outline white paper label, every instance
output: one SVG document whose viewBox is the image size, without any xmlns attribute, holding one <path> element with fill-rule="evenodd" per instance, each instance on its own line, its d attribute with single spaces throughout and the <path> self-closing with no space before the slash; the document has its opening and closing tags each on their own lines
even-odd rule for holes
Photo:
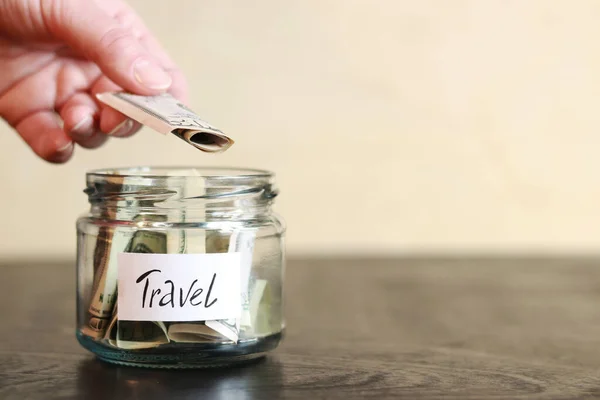
<svg viewBox="0 0 600 400">
<path fill-rule="evenodd" d="M 118 311 L 120 320 L 143 321 L 200 321 L 239 318 L 241 313 L 240 295 L 241 291 L 240 277 L 241 253 L 230 253 L 198 254 L 169 254 L 123 253 L 118 254 Z"/>
</svg>

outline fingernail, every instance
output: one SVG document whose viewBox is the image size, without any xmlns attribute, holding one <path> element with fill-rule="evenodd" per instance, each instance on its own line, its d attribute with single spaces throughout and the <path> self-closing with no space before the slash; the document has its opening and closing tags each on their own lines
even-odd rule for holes
<svg viewBox="0 0 600 400">
<path fill-rule="evenodd" d="M 68 160 L 72 156 L 74 149 L 74 144 L 71 142 L 69 142 L 52 152 L 46 160 L 52 163 L 62 163 Z"/>
<path fill-rule="evenodd" d="M 54 113 L 53 112 L 53 116 L 56 122 L 60 127 L 62 130 L 64 126 L 64 121 L 62 119 L 58 114 Z"/>
<path fill-rule="evenodd" d="M 88 116 L 86 116 L 80 121 L 71 129 L 71 133 L 73 133 L 81 137 L 87 138 L 88 137 L 92 136 L 94 132 L 93 129 L 89 129 L 92 127 L 93 119 L 92 117 Z"/>
<path fill-rule="evenodd" d="M 68 142 L 68 143 L 61 147 L 56 150 L 57 155 L 58 154 L 63 153 L 69 153 L 71 152 L 73 147 L 73 143 L 72 142 Z"/>
<path fill-rule="evenodd" d="M 132 120 L 131 119 L 127 119 L 118 125 L 110 132 L 107 134 L 110 136 L 118 137 L 125 136 L 132 130 L 134 124 Z"/>
<path fill-rule="evenodd" d="M 144 86 L 150 89 L 159 90 L 164 90 L 170 87 L 172 83 L 172 78 L 165 70 L 158 65 L 145 59 L 140 59 L 134 63 L 134 75 L 137 81 Z"/>
</svg>

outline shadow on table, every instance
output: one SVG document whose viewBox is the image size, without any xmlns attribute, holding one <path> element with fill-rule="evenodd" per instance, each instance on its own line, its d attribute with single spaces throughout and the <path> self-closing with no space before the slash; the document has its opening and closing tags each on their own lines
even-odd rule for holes
<svg viewBox="0 0 600 400">
<path fill-rule="evenodd" d="M 253 399 L 277 397 L 282 385 L 282 366 L 276 358 L 268 357 L 240 366 L 206 369 L 166 370 L 116 366 L 94 359 L 84 361 L 78 366 L 77 387 L 78 397 L 91 400 L 98 399 L 185 399 L 190 398 L 229 399 L 234 398 Z"/>
</svg>

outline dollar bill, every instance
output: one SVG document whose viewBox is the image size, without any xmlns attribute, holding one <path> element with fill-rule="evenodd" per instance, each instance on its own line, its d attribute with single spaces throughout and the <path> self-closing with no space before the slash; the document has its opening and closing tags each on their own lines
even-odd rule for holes
<svg viewBox="0 0 600 400">
<path fill-rule="evenodd" d="M 167 234 L 165 233 L 153 231 L 142 230 L 134 233 L 132 238 L 123 252 L 130 253 L 147 253 L 166 254 L 167 250 Z"/>
<path fill-rule="evenodd" d="M 232 320 L 207 321 L 189 322 L 179 322 L 170 324 L 168 334 L 171 340 L 177 342 L 200 343 L 228 340 L 238 342 L 238 329 L 236 325 L 236 319 Z M 192 235 L 190 234 L 186 235 L 186 252 L 189 254 L 199 254 L 212 252 L 211 250 L 215 248 L 222 248 L 223 245 L 219 243 L 219 240 L 229 240 L 225 237 L 216 238 L 216 235 L 206 235 L 204 231 L 199 231 Z M 209 237 L 212 239 L 209 243 Z"/>
<path fill-rule="evenodd" d="M 114 334 L 114 340 L 113 336 L 109 336 L 109 343 L 121 349 L 139 349 L 156 347 L 161 344 L 168 343 L 167 329 L 163 322 L 151 321 L 126 321 L 118 319 L 118 308 L 115 303 L 112 318 L 114 322 L 110 334 Z M 165 254 L 167 251 L 167 234 L 162 232 L 140 230 L 135 232 L 124 250 L 127 253 L 150 253 Z M 164 218 L 155 216 L 151 217 L 145 217 L 139 216 L 133 219 L 138 222 L 150 219 L 151 221 L 164 220 Z M 113 257 L 117 259 L 117 253 Z"/>
<path fill-rule="evenodd" d="M 93 338 L 98 338 L 102 336 L 107 326 L 108 320 L 112 314 L 112 310 L 116 300 L 116 277 L 111 276 L 117 271 L 110 270 L 109 265 L 110 249 L 112 242 L 112 236 L 110 232 L 107 228 L 100 228 L 95 244 L 93 260 L 95 273 L 94 274 L 95 278 L 92 285 L 91 296 L 91 300 L 88 309 L 88 320 L 87 325 L 82 328 L 84 334 Z M 111 286 L 114 282 L 114 287 Z"/>
<path fill-rule="evenodd" d="M 256 229 L 237 230 L 231 234 L 228 250 L 230 252 L 241 252 L 240 276 L 241 282 L 241 315 L 237 322 L 238 332 L 241 327 L 248 329 L 252 327 L 250 309 L 249 286 L 252 283 L 251 274 L 254 245 L 256 237 Z"/>
<path fill-rule="evenodd" d="M 224 151 L 233 145 L 234 141 L 220 130 L 203 120 L 194 112 L 169 94 L 164 94 L 153 96 L 143 96 L 120 92 L 98 94 L 97 97 L 100 101 L 142 124 L 147 126 L 160 133 L 166 134 L 171 133 L 198 149 L 205 152 L 220 152 Z"/>
<path fill-rule="evenodd" d="M 213 231 L 206 232 L 205 243 L 206 253 L 224 253 L 228 252 L 229 245 L 230 241 L 230 237 L 228 232 Z"/>
<path fill-rule="evenodd" d="M 130 231 L 116 227 L 112 231 L 107 228 L 101 228 L 98 235 L 94 252 L 95 277 L 92 289 L 92 293 L 88 313 L 89 317 L 88 322 L 82 329 L 83 334 L 96 339 L 103 337 L 113 316 L 117 299 L 117 288 L 118 272 L 117 257 L 120 252 L 147 253 L 167 253 L 166 233 L 140 230 L 132 234 Z M 139 222 L 149 217 L 137 216 L 134 220 Z"/>
<path fill-rule="evenodd" d="M 239 340 L 240 319 L 230 319 L 228 320 L 217 320 L 201 322 L 183 322 L 171 324 L 168 328 L 167 335 L 169 339 L 174 342 L 199 343 L 216 342 L 227 340 L 235 342 Z M 270 318 L 271 297 L 267 281 L 258 279 L 252 284 L 250 299 L 247 316 L 249 320 L 246 326 L 252 326 L 252 334 L 263 335 L 270 334 L 272 330 Z"/>
<path fill-rule="evenodd" d="M 237 343 L 239 329 L 234 318 L 231 320 L 222 320 L 190 322 L 179 322 L 170 324 L 168 334 L 172 341 L 179 342 L 202 343 L 229 340 Z M 191 254 L 213 253 L 218 249 L 227 249 L 227 245 L 222 242 L 229 241 L 228 235 L 207 234 L 203 231 L 199 231 L 192 234 L 186 235 L 186 253 Z"/>
<path fill-rule="evenodd" d="M 192 237 L 189 233 L 186 237 L 186 253 L 213 253 L 242 252 L 241 279 L 242 285 L 241 302 L 242 313 L 247 317 L 224 320 L 212 320 L 195 323 L 174 323 L 169 326 L 169 335 L 173 332 L 175 337 L 170 336 L 175 342 L 179 338 L 183 337 L 187 340 L 198 342 L 227 340 L 237 343 L 239 339 L 240 326 L 242 320 L 248 321 L 249 326 L 251 319 L 249 315 L 249 303 L 247 293 L 255 234 L 254 230 L 241 231 L 233 233 L 218 230 L 196 231 Z M 220 188 L 205 187 L 206 180 L 194 170 L 187 173 L 191 175 L 196 175 L 200 178 L 194 181 L 194 187 L 186 188 L 196 196 L 219 193 Z"/>
<path fill-rule="evenodd" d="M 170 339 L 175 342 L 196 343 L 200 343 L 219 342 L 225 340 L 230 340 L 231 335 L 235 333 L 235 326 L 230 326 L 230 332 L 226 332 L 227 326 L 225 322 L 220 321 L 218 330 L 213 327 L 210 327 L 203 322 L 199 322 L 175 323 L 170 325 L 168 329 L 168 335 Z M 218 331 L 223 331 L 227 334 L 222 333 Z"/>
<path fill-rule="evenodd" d="M 87 324 L 82 329 L 82 333 L 93 338 L 99 338 L 103 336 L 106 329 L 116 301 L 117 277 L 116 254 L 124 250 L 131 236 L 119 228 L 99 227 L 92 258 L 94 274 L 89 307 Z M 124 178 L 114 177 L 108 179 L 107 186 L 112 191 L 119 192 L 126 188 Z M 101 215 L 107 219 L 114 219 L 118 215 L 113 208 L 106 207 Z M 84 250 L 89 253 L 89 248 Z M 91 243 L 86 241 L 87 246 Z"/>
<path fill-rule="evenodd" d="M 207 252 L 226 252 L 222 250 L 227 249 L 227 252 L 238 252 L 242 253 L 240 269 L 241 290 L 240 297 L 240 305 L 241 309 L 239 318 L 224 320 L 213 320 L 205 321 L 205 325 L 217 332 L 224 337 L 236 343 L 239 341 L 240 330 L 242 325 L 247 328 L 251 328 L 250 306 L 248 294 L 248 287 L 252 263 L 252 259 L 255 237 L 255 231 L 251 229 L 235 231 L 230 235 L 217 232 L 210 232 L 207 236 Z"/>
<path fill-rule="evenodd" d="M 273 330 L 271 319 L 271 315 L 272 297 L 268 282 L 267 280 L 258 279 L 254 282 L 252 287 L 249 308 L 249 312 L 251 320 L 252 332 L 256 335 L 261 335 L 270 334 Z"/>
<path fill-rule="evenodd" d="M 166 325 L 162 322 L 158 321 L 120 321 L 118 318 L 118 306 L 115 305 L 111 321 L 106 330 L 105 338 L 110 345 L 122 349 L 131 350 L 153 348 L 169 342 L 169 338 Z"/>
</svg>

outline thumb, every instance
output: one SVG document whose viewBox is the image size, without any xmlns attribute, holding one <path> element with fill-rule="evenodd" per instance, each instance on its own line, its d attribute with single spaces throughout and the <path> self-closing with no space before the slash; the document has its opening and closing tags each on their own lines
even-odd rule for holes
<svg viewBox="0 0 600 400">
<path fill-rule="evenodd" d="M 90 60 L 96 63 L 105 75 L 114 82 L 126 90 L 135 93 L 147 95 L 162 92 L 169 88 L 173 82 L 171 76 L 145 48 L 135 36 L 131 29 L 126 28 L 100 8 L 94 1 L 65 0 L 61 2 L 61 12 L 54 13 L 55 17 L 52 22 L 54 34 Z"/>
</svg>

